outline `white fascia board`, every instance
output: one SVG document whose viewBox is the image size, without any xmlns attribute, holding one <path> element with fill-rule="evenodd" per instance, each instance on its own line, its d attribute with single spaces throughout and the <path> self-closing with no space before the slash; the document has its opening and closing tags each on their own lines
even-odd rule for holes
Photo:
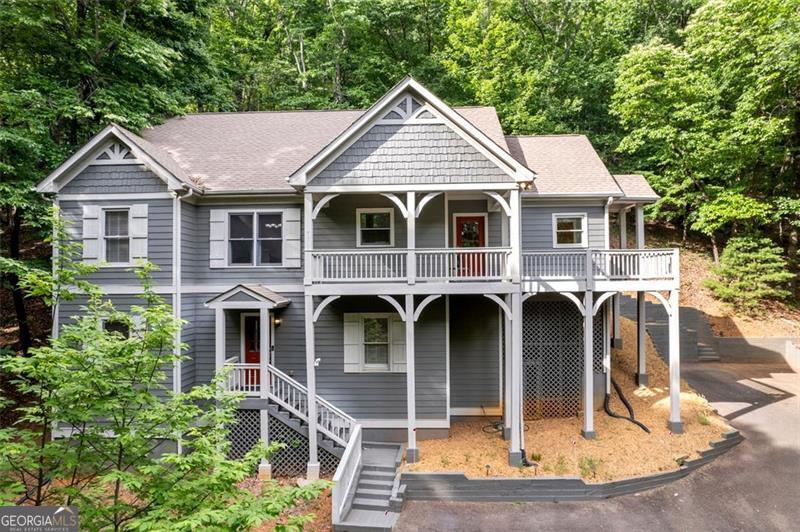
<svg viewBox="0 0 800 532">
<path fill-rule="evenodd" d="M 112 123 L 107 126 L 100 132 L 92 138 L 70 157 L 60 165 L 35 187 L 35 191 L 41 193 L 56 193 L 92 162 L 92 157 L 111 137 L 115 138 L 126 145 L 137 159 L 163 181 L 167 184 L 169 190 L 180 190 L 188 187 L 200 192 L 198 188 L 190 183 L 186 183 L 180 180 L 169 171 L 158 163 L 132 139 Z"/>
<path fill-rule="evenodd" d="M 504 183 L 475 183 L 453 184 L 417 184 L 395 185 L 333 185 L 325 186 L 309 185 L 305 187 L 305 192 L 322 194 L 329 193 L 369 193 L 392 192 L 412 192 L 451 191 L 455 192 L 462 191 L 479 191 L 490 190 L 494 191 L 513 190 L 518 188 L 517 182 L 506 182 Z"/>
<path fill-rule="evenodd" d="M 535 176 L 534 172 L 518 161 L 489 137 L 431 92 L 409 76 L 405 78 L 391 89 L 335 139 L 290 176 L 288 182 L 294 186 L 305 186 L 315 174 L 315 171 L 319 165 L 344 150 L 365 132 L 379 116 L 381 112 L 388 110 L 388 106 L 405 91 L 410 90 L 416 93 L 440 114 L 442 118 L 456 126 L 456 132 L 462 131 L 467 134 L 466 139 L 481 151 L 488 150 L 497 165 L 498 160 L 504 163 L 500 167 L 505 171 L 517 182 L 531 181 Z"/>
</svg>

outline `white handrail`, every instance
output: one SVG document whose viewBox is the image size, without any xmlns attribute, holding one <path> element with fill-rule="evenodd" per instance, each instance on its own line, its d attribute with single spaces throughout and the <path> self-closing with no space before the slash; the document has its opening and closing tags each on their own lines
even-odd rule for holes
<svg viewBox="0 0 800 532">
<path fill-rule="evenodd" d="M 307 388 L 272 365 L 268 365 L 269 380 L 269 399 L 278 404 L 302 420 L 308 423 L 308 392 Z M 316 398 L 318 430 L 341 445 L 346 446 L 351 432 L 357 423 L 355 419 L 317 394 Z M 260 364 L 249 364 L 233 363 L 227 380 L 228 390 L 242 392 L 250 396 L 258 396 L 260 392 Z"/>
<path fill-rule="evenodd" d="M 594 281 L 639 280 L 678 280 L 678 252 L 674 249 L 645 249 L 589 250 L 580 250 L 543 250 L 529 251 L 522 254 L 523 277 L 527 279 L 544 280 L 586 280 L 588 271 Z M 588 269 L 586 260 L 590 261 Z"/>
<path fill-rule="evenodd" d="M 339 524 L 345 516 L 346 507 L 350 493 L 355 490 L 357 477 L 362 464 L 362 428 L 360 424 L 356 424 L 351 433 L 350 438 L 333 477 L 333 484 L 331 496 L 332 500 L 332 523 Z"/>
</svg>

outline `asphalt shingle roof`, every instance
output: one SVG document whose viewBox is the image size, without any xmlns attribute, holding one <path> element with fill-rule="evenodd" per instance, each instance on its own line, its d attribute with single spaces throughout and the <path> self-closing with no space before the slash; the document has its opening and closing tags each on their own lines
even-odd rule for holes
<svg viewBox="0 0 800 532">
<path fill-rule="evenodd" d="M 602 161 L 585 135 L 547 135 L 543 136 L 505 136 L 511 155 L 535 172 L 536 176 L 530 194 L 543 195 L 598 195 L 621 196 L 622 192 Z"/>
<path fill-rule="evenodd" d="M 644 177 L 638 174 L 622 174 L 613 176 L 624 193 L 624 198 L 633 200 L 650 201 L 658 200 L 660 196 L 655 192 Z"/>
<path fill-rule="evenodd" d="M 296 111 L 192 114 L 167 120 L 164 124 L 142 131 L 143 140 L 170 156 L 183 174 L 191 181 L 210 191 L 235 191 L 294 190 L 285 180 L 289 176 L 334 139 L 363 114 L 364 110 L 338 110 L 334 111 Z M 480 129 L 503 149 L 507 147 L 495 109 L 491 107 L 466 107 L 454 109 L 476 127 Z"/>
</svg>

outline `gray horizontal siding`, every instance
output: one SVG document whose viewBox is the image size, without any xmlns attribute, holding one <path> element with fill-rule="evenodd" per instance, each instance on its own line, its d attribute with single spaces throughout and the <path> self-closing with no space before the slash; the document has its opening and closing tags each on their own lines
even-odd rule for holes
<svg viewBox="0 0 800 532">
<path fill-rule="evenodd" d="M 74 241 L 82 242 L 82 227 L 83 205 L 99 205 L 104 207 L 125 206 L 144 203 L 148 204 L 148 260 L 156 265 L 159 269 L 152 274 L 154 282 L 161 285 L 172 285 L 172 247 L 173 243 L 172 230 L 172 200 L 165 199 L 161 200 L 125 200 L 103 201 L 63 201 L 59 203 L 63 217 L 68 225 L 68 230 Z M 129 271 L 125 268 L 112 268 L 102 267 L 96 272 L 87 277 L 90 281 L 100 284 L 114 284 L 135 285 L 139 283 L 134 273 Z"/>
<path fill-rule="evenodd" d="M 167 192 L 167 184 L 142 165 L 126 165 L 104 165 L 88 166 L 62 188 L 58 193 L 62 194 L 111 194 Z"/>
<path fill-rule="evenodd" d="M 393 312 L 393 307 L 376 297 L 344 297 L 325 308 L 316 324 L 316 353 L 321 362 L 316 372 L 318 393 L 356 418 L 391 419 L 404 419 L 406 415 L 406 391 L 407 381 L 405 373 L 344 373 L 342 314 L 346 312 Z M 444 305 L 442 301 L 436 301 L 426 308 L 416 326 L 416 341 L 417 417 L 421 419 L 444 419 L 446 415 L 446 378 Z M 299 381 L 305 382 L 305 355 L 302 299 L 298 299 L 283 311 L 281 325 L 276 331 L 276 364 Z"/>
<path fill-rule="evenodd" d="M 521 214 L 522 230 L 522 250 L 553 249 L 552 216 L 556 213 L 586 213 L 588 230 L 589 246 L 595 248 L 605 248 L 605 229 L 604 208 L 599 206 L 538 206 L 524 203 Z"/>
<path fill-rule="evenodd" d="M 496 407 L 500 405 L 499 354 L 499 321 L 497 304 L 482 296 L 456 296 L 450 295 L 450 368 L 451 408 L 487 408 Z"/>
<path fill-rule="evenodd" d="M 402 215 L 399 209 L 388 199 L 379 195 L 353 194 L 343 194 L 331 200 L 329 204 L 320 211 L 314 223 L 314 249 L 355 249 L 357 245 L 357 208 L 394 208 L 394 245 L 398 248 L 403 248 L 407 246 L 406 232 L 406 220 Z M 401 194 L 401 199 L 405 200 L 405 195 Z"/>
<path fill-rule="evenodd" d="M 316 176 L 311 182 L 316 185 L 369 184 L 422 184 L 511 182 L 512 178 L 445 124 L 408 124 L 404 125 L 375 125 Z"/>
<path fill-rule="evenodd" d="M 277 284 L 301 284 L 303 279 L 303 268 L 271 267 L 247 267 L 209 268 L 209 248 L 210 210 L 216 208 L 261 209 L 291 205 L 297 206 L 297 202 L 293 203 L 271 201 L 259 203 L 230 205 L 210 204 L 202 204 L 195 206 L 182 205 L 183 232 L 184 237 L 182 262 L 184 268 L 182 273 L 184 284 L 194 285 L 213 284 L 226 284 L 232 286 L 238 283 Z"/>
<path fill-rule="evenodd" d="M 74 318 L 84 314 L 83 308 L 87 303 L 86 297 L 82 296 L 69 301 L 63 301 L 59 303 L 56 321 L 59 328 L 67 324 L 74 322 Z M 103 298 L 112 303 L 115 309 L 122 312 L 129 312 L 133 306 L 145 306 L 146 302 L 141 298 L 134 295 L 114 295 Z M 165 374 L 165 379 L 163 383 L 168 390 L 172 390 L 172 385 L 173 365 L 170 363 L 165 365 L 162 369 Z M 169 298 L 165 301 L 169 304 Z"/>
<path fill-rule="evenodd" d="M 416 221 L 416 248 L 441 248 L 445 247 L 445 236 L 446 230 L 444 210 L 444 194 L 440 194 L 429 202 L 424 208 Z M 423 194 L 417 194 L 417 204 L 421 201 L 424 196 Z"/>
<path fill-rule="evenodd" d="M 195 303 L 193 297 L 181 296 L 181 317 L 186 323 L 182 326 L 181 341 L 187 346 L 183 353 L 186 358 L 181 364 L 181 384 L 183 391 L 189 391 L 195 382 L 195 359 L 196 355 L 195 348 L 196 344 L 195 325 Z"/>
</svg>

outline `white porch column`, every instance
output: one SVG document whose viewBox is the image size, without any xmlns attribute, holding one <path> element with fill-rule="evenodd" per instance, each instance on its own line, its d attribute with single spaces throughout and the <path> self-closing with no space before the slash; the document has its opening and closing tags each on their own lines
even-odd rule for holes
<svg viewBox="0 0 800 532">
<path fill-rule="evenodd" d="M 407 254 L 407 272 L 408 284 L 414 284 L 416 276 L 416 259 L 415 255 L 416 239 L 416 210 L 415 191 L 407 192 Z"/>
<path fill-rule="evenodd" d="M 503 434 L 505 440 L 511 440 L 512 417 L 511 415 L 512 401 L 511 396 L 512 372 L 512 328 L 511 321 L 505 313 L 501 311 L 504 322 L 504 355 L 504 395 L 503 406 L 504 410 L 503 419 L 504 423 Z M 505 301 L 509 308 L 512 308 L 511 296 L 507 295 Z"/>
<path fill-rule="evenodd" d="M 646 335 L 645 293 L 641 291 L 637 293 L 637 358 L 638 362 L 637 377 L 637 384 L 641 386 L 647 386 L 649 382 L 646 366 L 646 349 L 645 345 Z M 645 249 L 644 220 L 643 205 L 636 205 L 636 249 Z"/>
<path fill-rule="evenodd" d="M 670 413 L 668 427 L 672 433 L 679 434 L 683 432 L 683 427 L 680 415 L 680 351 L 679 310 L 679 290 L 671 290 L 669 297 L 670 308 L 669 323 L 669 367 Z"/>
<path fill-rule="evenodd" d="M 225 311 L 221 308 L 215 308 L 215 365 L 216 373 L 223 369 L 226 360 L 225 347 Z"/>
<path fill-rule="evenodd" d="M 509 258 L 510 266 L 510 274 L 512 282 L 519 283 L 520 279 L 521 259 L 521 240 L 520 213 L 521 209 L 520 200 L 520 194 L 519 190 L 515 189 L 510 191 L 509 199 L 511 214 L 509 221 L 509 229 L 510 245 L 511 249 Z"/>
<path fill-rule="evenodd" d="M 590 290 L 586 290 L 584 298 L 584 349 L 583 386 L 584 414 L 582 434 L 585 439 L 594 439 L 596 436 L 593 425 L 594 403 L 594 391 L 593 387 L 594 381 L 593 358 L 593 292 Z"/>
<path fill-rule="evenodd" d="M 313 238 L 313 195 L 310 193 L 304 193 L 303 218 L 303 222 L 304 237 L 303 241 L 304 257 L 304 285 L 311 285 L 313 276 L 313 262 L 311 258 L 311 251 L 314 245 Z"/>
<path fill-rule="evenodd" d="M 510 381 L 511 395 L 511 446 L 509 452 L 509 464 L 513 466 L 520 466 L 522 455 L 521 450 L 523 446 L 524 428 L 521 414 L 522 408 L 521 388 L 522 384 L 522 316 L 521 293 L 514 291 L 511 295 L 511 344 L 510 369 L 511 377 Z"/>
<path fill-rule="evenodd" d="M 316 387 L 315 368 L 315 329 L 313 317 L 314 307 L 313 296 L 306 294 L 304 299 L 306 359 L 308 399 L 307 404 L 308 413 L 309 459 L 307 470 L 307 479 L 316 481 L 319 477 L 320 465 L 318 460 L 317 437 Z"/>
<path fill-rule="evenodd" d="M 270 387 L 270 380 L 268 370 L 271 327 L 269 310 L 266 306 L 262 305 L 259 312 L 259 384 L 260 398 L 264 404 L 260 411 L 260 437 L 265 446 L 269 444 L 269 412 L 266 407 L 268 402 Z M 263 458 L 258 467 L 258 476 L 259 480 L 269 480 L 271 477 L 271 465 Z"/>
<path fill-rule="evenodd" d="M 408 428 L 406 457 L 407 463 L 413 463 L 419 461 L 419 453 L 416 442 L 416 408 L 415 363 L 414 296 L 411 294 L 405 294 L 405 334 L 407 389 L 407 416 Z"/>
</svg>

